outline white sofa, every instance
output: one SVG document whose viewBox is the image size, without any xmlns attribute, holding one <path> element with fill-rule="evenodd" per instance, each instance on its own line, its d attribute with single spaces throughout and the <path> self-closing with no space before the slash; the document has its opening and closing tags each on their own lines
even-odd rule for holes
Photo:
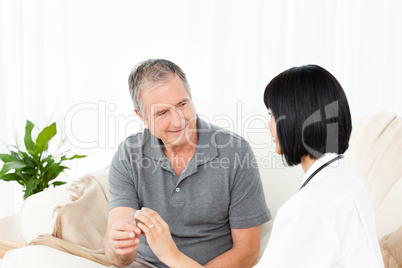
<svg viewBox="0 0 402 268">
<path fill-rule="evenodd" d="M 361 118 L 353 121 L 353 129 L 350 147 L 346 154 L 346 160 L 354 171 L 361 177 L 372 199 L 376 215 L 377 235 L 380 240 L 385 235 L 398 229 L 402 224 L 402 157 L 398 154 L 402 152 L 402 119 L 392 114 L 380 113 L 373 116 Z M 274 219 L 278 209 L 287 199 L 297 191 L 304 173 L 301 167 L 285 167 L 281 161 L 281 157 L 275 154 L 268 131 L 264 130 L 266 119 L 263 115 L 265 111 L 251 108 L 245 113 L 242 107 L 242 118 L 234 116 L 232 126 L 223 115 L 237 113 L 229 109 L 219 117 L 206 116 L 211 122 L 234 130 L 250 141 L 256 155 L 260 160 L 260 171 L 263 183 L 266 200 Z M 40 234 L 52 234 L 57 214 L 52 215 L 55 207 L 62 206 L 72 202 L 70 198 L 71 192 L 65 187 L 59 187 L 34 195 L 26 200 L 21 211 L 21 229 L 24 237 L 28 243 Z M 87 268 L 96 267 L 107 267 L 96 262 L 42 245 L 31 245 L 26 247 L 7 252 L 3 260 L 2 268 L 12 268 L 37 267 L 46 268 L 83 267 Z M 273 221 L 264 225 L 261 244 L 262 253 L 268 241 Z M 107 181 L 104 179 L 107 169 L 91 175 L 96 176 L 103 173 L 103 178 L 99 185 L 107 196 Z M 251 119 L 251 115 L 258 115 Z M 100 220 L 105 221 L 104 217 Z"/>
</svg>

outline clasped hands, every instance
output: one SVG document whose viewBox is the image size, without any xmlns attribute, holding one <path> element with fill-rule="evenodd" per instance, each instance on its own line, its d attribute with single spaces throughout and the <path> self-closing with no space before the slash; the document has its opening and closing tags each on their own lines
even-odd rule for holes
<svg viewBox="0 0 402 268">
<path fill-rule="evenodd" d="M 135 222 L 129 223 L 121 221 L 117 221 L 113 224 L 109 234 L 110 243 L 114 252 L 119 255 L 130 255 L 137 251 L 140 242 L 141 232 L 146 236 L 147 241 L 156 256 L 163 262 L 164 258 L 172 257 L 179 252 L 171 236 L 168 224 L 165 222 L 159 214 L 151 209 L 143 208 L 141 210 L 137 210 L 134 215 Z"/>
</svg>

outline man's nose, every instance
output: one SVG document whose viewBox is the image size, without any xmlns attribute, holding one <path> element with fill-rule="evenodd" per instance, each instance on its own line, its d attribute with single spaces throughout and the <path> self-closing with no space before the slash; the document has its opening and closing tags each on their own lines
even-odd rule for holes
<svg viewBox="0 0 402 268">
<path fill-rule="evenodd" d="M 181 111 L 177 109 L 173 109 L 171 113 L 172 117 L 171 118 L 171 125 L 175 127 L 180 128 L 185 124 L 184 115 Z"/>
</svg>

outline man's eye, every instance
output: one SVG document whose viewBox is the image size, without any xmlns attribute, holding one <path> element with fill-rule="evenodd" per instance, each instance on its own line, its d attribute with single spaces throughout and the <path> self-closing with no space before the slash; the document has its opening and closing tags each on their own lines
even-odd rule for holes
<svg viewBox="0 0 402 268">
<path fill-rule="evenodd" d="M 158 117 L 162 116 L 166 114 L 166 111 L 164 111 L 157 114 Z"/>
<path fill-rule="evenodd" d="M 188 103 L 185 102 L 178 104 L 178 107 L 181 107 L 187 104 Z"/>
</svg>

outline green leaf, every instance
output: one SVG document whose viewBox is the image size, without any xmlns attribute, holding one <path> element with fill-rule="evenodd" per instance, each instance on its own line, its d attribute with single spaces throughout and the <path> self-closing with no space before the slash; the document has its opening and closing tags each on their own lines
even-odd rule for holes
<svg viewBox="0 0 402 268">
<path fill-rule="evenodd" d="M 67 160 L 71 160 L 75 159 L 84 158 L 88 156 L 86 155 L 75 155 L 71 157 L 62 156 L 61 159 L 61 161 Z"/>
<path fill-rule="evenodd" d="M 55 173 L 56 177 L 62 172 L 66 169 L 69 169 L 69 167 L 65 166 L 59 166 L 56 171 Z"/>
<path fill-rule="evenodd" d="M 47 171 L 48 176 L 51 178 L 56 178 L 57 176 L 60 172 L 57 173 L 58 168 L 59 170 L 60 163 L 55 163 L 50 166 L 50 167 Z"/>
<path fill-rule="evenodd" d="M 25 169 L 24 167 L 21 171 L 21 172 L 28 174 L 32 176 L 32 175 L 36 174 L 37 170 L 35 168 L 27 167 Z"/>
<path fill-rule="evenodd" d="M 37 154 L 35 150 L 35 144 L 32 139 L 31 134 L 32 136 L 32 129 L 34 128 L 34 124 L 31 121 L 27 120 L 26 123 L 25 130 L 24 143 L 26 148 L 30 153 Z"/>
<path fill-rule="evenodd" d="M 66 170 L 64 169 L 68 169 L 70 168 L 66 166 L 62 166 L 60 165 L 58 169 L 56 170 L 60 172 Z"/>
<path fill-rule="evenodd" d="M 53 163 L 54 161 L 53 157 L 51 156 L 53 155 L 50 155 L 45 158 L 41 160 L 41 164 L 44 165 L 48 163 Z"/>
<path fill-rule="evenodd" d="M 37 178 L 33 178 L 29 180 L 26 186 L 24 197 L 24 199 L 25 199 L 31 195 L 35 190 L 37 187 L 39 183 L 39 180 L 35 179 Z"/>
<path fill-rule="evenodd" d="M 13 169 L 20 169 L 26 167 L 26 164 L 23 163 L 18 161 L 11 161 L 13 162 L 8 162 L 4 164 L 0 172 L 0 176 L 3 175 L 9 171 Z"/>
<path fill-rule="evenodd" d="M 9 162 L 15 161 L 14 162 L 18 161 L 20 160 L 16 157 L 12 155 L 6 154 L 0 154 L 0 158 L 4 163 Z"/>
<path fill-rule="evenodd" d="M 22 177 L 18 175 L 20 174 L 11 173 L 7 173 L 9 174 L 5 174 L 2 176 L 0 178 L 1 179 L 5 181 L 15 181 L 22 185 L 23 186 L 25 186 L 25 180 L 21 178 Z"/>
<path fill-rule="evenodd" d="M 21 177 L 21 178 L 26 184 L 30 179 L 34 178 L 37 179 L 37 176 L 36 175 L 34 176 L 30 174 L 22 173 L 18 173 L 17 175 Z"/>
<path fill-rule="evenodd" d="M 65 170 L 65 169 L 69 169 L 69 168 L 65 166 L 61 166 L 60 163 L 55 163 L 49 170 L 46 174 L 47 181 L 51 181 L 57 178 L 59 174 Z"/>
<path fill-rule="evenodd" d="M 39 134 L 36 140 L 36 144 L 35 148 L 36 152 L 40 154 L 48 149 L 48 144 L 51 139 L 56 135 L 57 131 L 56 127 L 56 123 L 54 123 L 49 126 L 44 128 Z"/>
<path fill-rule="evenodd" d="M 25 152 L 18 150 L 18 158 L 22 160 L 24 162 L 23 158 L 24 159 L 31 159 L 34 163 L 35 166 L 37 166 L 39 162 L 39 155 L 37 153 L 30 150 L 29 151 L 28 150 L 29 154 Z"/>
<path fill-rule="evenodd" d="M 42 173 L 46 173 L 50 168 L 56 164 L 60 165 L 58 164 L 60 163 L 55 163 L 55 161 L 54 160 L 50 158 L 46 158 L 44 162 L 45 163 L 47 163 L 42 172 Z"/>
<path fill-rule="evenodd" d="M 33 160 L 29 157 L 24 157 L 24 159 L 22 161 L 26 164 L 28 164 L 26 165 L 32 168 L 35 168 L 37 166 Z"/>
<path fill-rule="evenodd" d="M 35 162 L 39 162 L 39 155 L 35 152 L 31 150 L 28 150 L 28 152 L 32 157 L 35 161 Z"/>
<path fill-rule="evenodd" d="M 22 174 L 16 173 L 7 173 L 9 174 L 4 174 L 0 179 L 3 179 L 5 181 L 15 181 L 19 183 L 20 184 L 25 187 L 26 181 L 21 175 Z"/>
<path fill-rule="evenodd" d="M 20 161 L 22 161 L 19 153 L 12 151 L 10 151 L 11 155 L 18 159 Z"/>
<path fill-rule="evenodd" d="M 57 186 L 63 185 L 67 183 L 66 182 L 60 181 L 56 181 L 52 183 L 52 185 Z"/>
<path fill-rule="evenodd" d="M 16 175 L 18 174 L 12 173 L 8 173 L 10 174 L 5 174 L 0 177 L 0 179 L 4 180 L 5 181 L 15 181 L 19 182 L 17 181 L 21 180 L 20 176 Z"/>
<path fill-rule="evenodd" d="M 19 150 L 19 152 L 18 152 L 21 158 L 21 159 L 26 158 L 30 158 L 30 156 L 25 152 Z"/>
</svg>

